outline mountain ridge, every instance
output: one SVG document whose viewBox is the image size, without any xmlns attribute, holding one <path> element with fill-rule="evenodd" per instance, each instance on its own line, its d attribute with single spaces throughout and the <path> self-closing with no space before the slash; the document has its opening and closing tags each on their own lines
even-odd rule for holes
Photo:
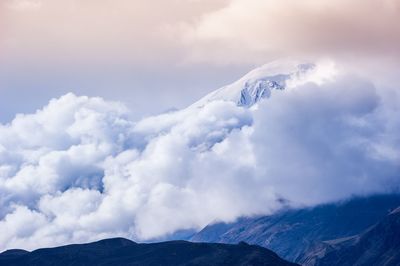
<svg viewBox="0 0 400 266">
<path fill-rule="evenodd" d="M 287 59 L 274 61 L 252 70 L 238 80 L 228 85 L 222 87 L 208 94 L 193 104 L 189 106 L 189 108 L 200 107 L 212 101 L 221 100 L 235 102 L 237 105 L 249 108 L 263 99 L 269 98 L 274 91 L 285 89 L 289 80 L 293 78 L 298 78 L 308 73 L 316 68 L 316 64 L 308 62 L 303 62 L 296 60 L 291 60 Z"/>
<path fill-rule="evenodd" d="M 112 238 L 84 244 L 74 244 L 60 247 L 39 249 L 31 252 L 18 250 L 18 252 L 10 250 L 0 254 L 0 265 L 14 266 L 31 265 L 39 265 L 43 266 L 50 265 L 66 266 L 79 265 L 117 265 L 154 266 L 158 265 L 169 266 L 204 266 L 208 265 L 221 266 L 256 266 L 260 265 L 269 266 L 293 266 L 298 265 L 281 259 L 277 254 L 269 250 L 259 246 L 242 243 L 235 245 L 211 243 L 193 243 L 180 240 L 155 243 L 140 244 L 124 238 Z"/>
<path fill-rule="evenodd" d="M 241 241 L 266 247 L 272 250 L 285 259 L 296 262 L 302 261 L 309 251 L 314 248 L 316 244 L 326 240 L 348 237 L 358 234 L 372 226 L 383 218 L 390 212 L 396 211 L 400 203 L 400 194 L 395 194 L 391 195 L 377 195 L 369 197 L 359 197 L 339 203 L 335 203 L 322 205 L 311 208 L 282 210 L 277 213 L 272 215 L 242 218 L 230 224 L 218 223 L 207 226 L 189 239 L 192 241 L 226 243 L 237 243 Z"/>
</svg>

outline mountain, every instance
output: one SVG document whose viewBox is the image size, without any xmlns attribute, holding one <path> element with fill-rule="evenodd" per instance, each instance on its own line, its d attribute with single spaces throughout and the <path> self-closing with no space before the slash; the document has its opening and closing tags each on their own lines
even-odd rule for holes
<svg viewBox="0 0 400 266">
<path fill-rule="evenodd" d="M 139 244 L 129 240 L 121 238 L 114 238 L 87 244 L 83 244 L 71 245 L 53 248 L 40 249 L 30 252 L 19 250 L 10 250 L 0 254 L 0 265 L 14 266 L 37 265 L 43 266 L 50 265 L 64 266 L 71 265 L 114 265 L 122 265 L 126 266 L 131 265 L 150 266 L 154 265 L 171 266 L 190 266 L 211 265 L 216 266 L 220 265 L 233 266 L 237 265 L 256 266 L 290 266 L 298 265 L 286 261 L 280 258 L 273 252 L 261 247 L 244 243 L 236 245 L 204 243 L 194 243 L 183 241 L 175 241 L 147 244 Z"/>
<path fill-rule="evenodd" d="M 396 194 L 394 195 L 379 195 L 363 198 L 356 198 L 343 202 L 323 205 L 312 208 L 283 210 L 273 215 L 250 218 L 243 218 L 233 223 L 229 224 L 222 223 L 212 224 L 206 227 L 189 240 L 193 241 L 227 243 L 237 243 L 241 241 L 262 246 L 270 249 L 274 251 L 280 256 L 290 261 L 299 262 L 318 244 L 326 240 L 342 238 L 352 236 L 365 230 L 376 223 L 388 214 L 392 210 L 400 205 L 400 195 Z"/>
<path fill-rule="evenodd" d="M 381 221 L 362 233 L 348 238 L 325 241 L 317 247 L 302 261 L 302 265 L 319 266 L 367 266 L 372 265 L 376 266 L 393 265 L 400 265 L 400 206 Z"/>
<path fill-rule="evenodd" d="M 306 63 L 293 60 L 279 60 L 264 65 L 251 71 L 240 79 L 233 83 L 216 90 L 202 98 L 191 106 L 194 107 L 199 107 L 203 106 L 209 102 L 217 100 L 231 101 L 236 103 L 239 106 L 250 107 L 261 100 L 270 97 L 273 92 L 277 90 L 283 90 L 288 85 L 287 81 L 294 78 L 300 78 L 316 67 L 313 63 Z"/>
</svg>

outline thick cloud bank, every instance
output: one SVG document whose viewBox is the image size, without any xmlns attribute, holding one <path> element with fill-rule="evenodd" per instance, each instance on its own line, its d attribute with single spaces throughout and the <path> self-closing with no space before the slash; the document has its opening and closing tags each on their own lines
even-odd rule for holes
<svg viewBox="0 0 400 266">
<path fill-rule="evenodd" d="M 144 240 L 162 236 L 181 229 L 200 228 L 213 220 L 231 221 L 240 216 L 273 212 L 284 204 L 296 206 L 317 204 L 356 195 L 397 190 L 400 183 L 400 96 L 398 90 L 380 86 L 365 77 L 346 73 L 341 69 L 325 69 L 317 66 L 316 70 L 304 79 L 297 77 L 286 82 L 287 89 L 274 91 L 271 97 L 250 108 L 239 107 L 234 102 L 214 100 L 204 105 L 147 118 L 137 122 L 131 121 L 128 109 L 121 104 L 97 98 L 79 97 L 70 93 L 52 101 L 34 114 L 16 116 L 10 124 L 0 125 L 0 249 L 13 248 L 34 248 L 76 242 L 83 242 L 111 236 L 123 236 L 138 240 Z"/>
</svg>

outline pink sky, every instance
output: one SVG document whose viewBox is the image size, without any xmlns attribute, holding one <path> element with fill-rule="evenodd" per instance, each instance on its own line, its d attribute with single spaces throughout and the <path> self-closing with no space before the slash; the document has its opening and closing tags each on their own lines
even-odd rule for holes
<svg viewBox="0 0 400 266">
<path fill-rule="evenodd" d="M 2 43 L 6 42 L 7 50 L 13 57 L 32 57 L 33 60 L 44 57 L 49 63 L 88 60 L 99 62 L 135 62 L 139 64 L 170 63 L 177 64 L 195 61 L 205 61 L 218 64 L 263 62 L 278 56 L 319 54 L 373 54 L 398 55 L 400 34 L 400 0 L 355 0 L 351 1 L 339 0 L 332 1 L 308 0 L 297 1 L 289 0 L 220 0 L 216 1 L 204 0 L 135 1 L 119 0 L 83 1 L 71 0 L 4 0 L 2 9 L 7 22 L 6 34 L 1 37 Z"/>
<path fill-rule="evenodd" d="M 369 67 L 383 68 L 378 64 L 398 64 L 400 57 L 400 0 L 300 0 L 84 0 L 3 0 L 0 5 L 0 21 L 3 25 L 1 30 L 0 45 L 2 52 L 0 68 L 4 70 L 0 80 L 1 106 L 7 106 L 0 110 L 9 119 L 16 111 L 30 111 L 48 100 L 71 90 L 78 94 L 98 95 L 124 101 L 135 106 L 139 114 L 163 111 L 173 106 L 182 107 L 189 104 L 209 91 L 236 79 L 242 74 L 257 66 L 281 57 L 332 57 Z M 159 95 L 158 109 L 149 109 L 140 98 L 147 98 L 155 94 Z M 32 95 L 32 107 L 21 101 L 18 96 L 22 93 Z"/>
</svg>

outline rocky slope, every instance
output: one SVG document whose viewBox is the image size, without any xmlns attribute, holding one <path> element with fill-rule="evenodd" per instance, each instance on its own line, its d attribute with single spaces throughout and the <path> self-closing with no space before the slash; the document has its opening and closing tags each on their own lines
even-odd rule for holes
<svg viewBox="0 0 400 266">
<path fill-rule="evenodd" d="M 237 243 L 241 241 L 266 247 L 276 252 L 282 257 L 288 260 L 298 262 L 303 261 L 305 256 L 319 244 L 326 240 L 342 238 L 352 236 L 365 230 L 379 221 L 400 204 L 400 195 L 383 195 L 364 198 L 356 198 L 349 201 L 333 204 L 329 204 L 310 208 L 295 210 L 287 210 L 273 215 L 253 218 L 243 218 L 234 223 L 230 224 L 219 223 L 210 225 L 205 228 L 191 238 L 192 241 L 227 243 Z"/>
<path fill-rule="evenodd" d="M 399 207 L 378 223 L 362 233 L 349 238 L 326 241 L 322 243 L 309 253 L 305 259 L 301 261 L 301 264 L 307 266 L 366 266 L 373 265 L 377 266 L 400 265 L 400 207 Z"/>
</svg>

